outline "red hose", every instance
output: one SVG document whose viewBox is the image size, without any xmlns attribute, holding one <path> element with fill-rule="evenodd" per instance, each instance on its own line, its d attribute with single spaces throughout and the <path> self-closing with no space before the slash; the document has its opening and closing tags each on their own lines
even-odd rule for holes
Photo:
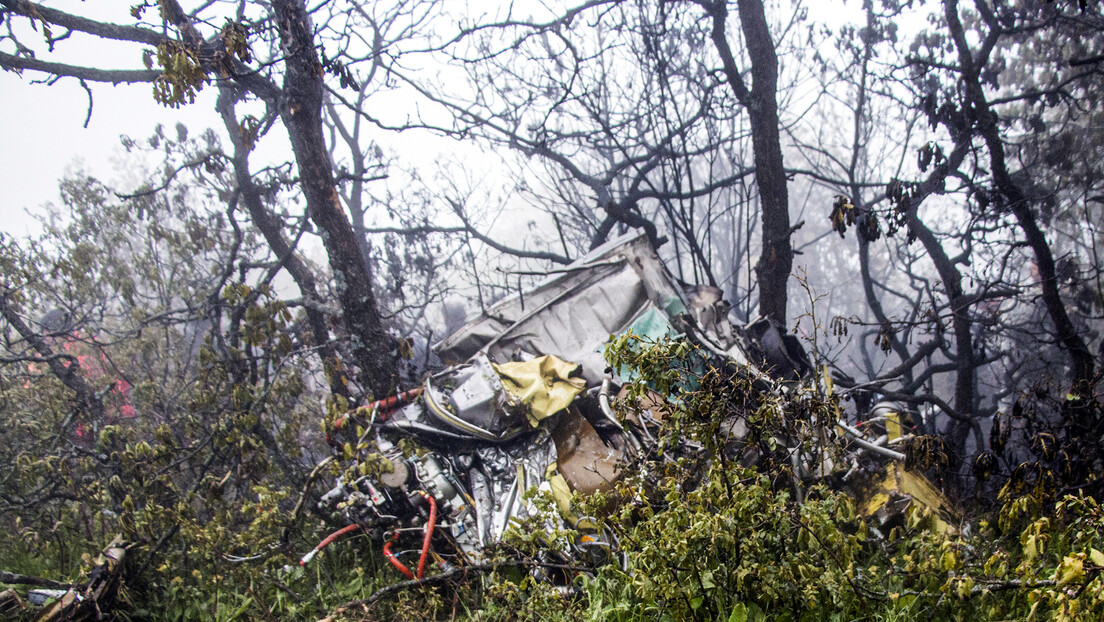
<svg viewBox="0 0 1104 622">
<path fill-rule="evenodd" d="M 414 389 L 375 401 L 369 403 L 357 408 L 354 412 L 371 412 L 372 409 L 378 408 L 378 417 L 384 422 L 393 410 L 411 401 L 424 391 L 424 387 L 419 387 Z M 333 429 L 338 430 L 342 428 L 347 420 L 350 413 L 345 413 L 340 416 L 334 421 Z"/>
<path fill-rule="evenodd" d="M 381 420 L 385 420 L 389 414 L 399 406 L 403 405 L 422 393 L 424 389 L 422 386 L 414 389 L 367 404 L 364 408 L 370 410 L 373 408 L 379 408 L 379 416 Z"/>
<path fill-rule="evenodd" d="M 425 567 L 429 552 L 436 523 L 437 508 L 434 498 L 423 490 L 418 492 L 428 503 L 430 507 L 429 516 L 426 525 L 416 576 L 391 552 L 391 546 L 398 538 L 398 533 L 394 534 L 392 538 L 385 543 L 383 549 L 383 554 L 396 569 L 409 579 L 423 579 Z"/>
<path fill-rule="evenodd" d="M 306 565 L 317 553 L 343 535 L 352 531 L 359 529 L 359 525 L 354 523 L 340 529 L 332 533 L 324 539 L 310 552 L 299 561 L 300 565 Z"/>
<path fill-rule="evenodd" d="M 437 508 L 434 498 L 424 491 L 418 491 L 426 500 L 430 507 L 429 517 L 426 525 L 424 538 L 418 565 L 417 578 L 419 579 L 423 578 L 425 565 L 431 545 L 432 538 L 435 527 Z"/>
<path fill-rule="evenodd" d="M 409 579 L 413 580 L 415 577 L 413 573 L 400 561 L 399 561 L 391 551 L 391 546 L 399 535 L 396 533 L 393 538 L 387 541 L 383 547 L 383 554 L 396 569 Z"/>
</svg>

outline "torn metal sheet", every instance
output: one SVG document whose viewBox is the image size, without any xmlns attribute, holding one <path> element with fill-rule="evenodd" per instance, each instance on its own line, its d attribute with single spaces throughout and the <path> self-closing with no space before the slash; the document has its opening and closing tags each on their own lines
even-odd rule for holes
<svg viewBox="0 0 1104 622">
<path fill-rule="evenodd" d="M 608 492 L 619 479 L 621 474 L 621 466 L 626 457 L 626 452 L 621 448 L 605 443 L 592 426 L 577 410 L 571 410 L 558 419 L 552 433 L 557 452 L 556 460 L 559 472 L 571 490 L 585 496 L 598 492 Z"/>
<path fill-rule="evenodd" d="M 494 363 L 529 359 L 540 355 L 551 354 L 579 364 L 589 387 L 600 384 L 606 364 L 600 350 L 611 334 L 619 334 L 643 314 L 655 309 L 670 320 L 688 311 L 679 288 L 643 235 L 630 235 L 610 241 L 524 293 L 501 300 L 476 319 L 433 347 L 442 360 L 452 364 L 463 363 L 482 351 Z"/>
<path fill-rule="evenodd" d="M 81 588 L 75 587 L 63 592 L 59 595 L 55 592 L 51 591 L 46 594 L 49 598 L 56 598 L 42 609 L 34 619 L 38 622 L 51 622 L 55 621 L 80 622 L 103 619 L 102 611 L 110 611 L 123 585 L 123 563 L 127 550 L 120 536 L 116 536 L 100 555 L 93 560 L 94 567 L 89 581 Z"/>
<path fill-rule="evenodd" d="M 677 333 L 686 334 L 712 353 L 759 375 L 762 370 L 779 379 L 796 380 L 812 370 L 798 339 L 779 326 L 765 319 L 757 319 L 746 327 L 736 327 L 729 319 L 730 304 L 723 300 L 721 290 L 711 286 L 683 286 L 670 274 L 643 234 L 629 234 L 608 242 L 524 292 L 502 299 L 432 349 L 449 365 L 461 364 L 481 352 L 494 363 L 528 359 L 548 353 L 579 364 L 590 388 L 599 385 L 606 365 L 600 350 L 612 334 L 620 334 L 644 316 L 661 319 Z"/>
<path fill-rule="evenodd" d="M 958 519 L 950 501 L 922 474 L 908 469 L 899 461 L 893 461 L 865 482 L 854 487 L 852 491 L 858 503 L 858 510 L 861 515 L 874 518 L 883 527 L 906 523 L 920 525 L 939 533 L 957 533 Z"/>
</svg>

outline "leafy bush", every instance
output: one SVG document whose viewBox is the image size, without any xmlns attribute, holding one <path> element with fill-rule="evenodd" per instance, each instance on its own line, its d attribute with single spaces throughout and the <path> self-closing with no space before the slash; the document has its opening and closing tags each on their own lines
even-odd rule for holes
<svg viewBox="0 0 1104 622">
<path fill-rule="evenodd" d="M 693 345 L 676 340 L 650 344 L 630 334 L 616 338 L 607 352 L 612 367 L 633 371 L 625 410 L 644 395 L 669 395 L 656 451 L 632 463 L 613 492 L 576 501 L 610 537 L 610 563 L 582 572 L 589 559 L 561 560 L 547 553 L 580 535 L 571 530 L 543 531 L 539 519 L 516 530 L 479 567 L 422 585 L 400 584 L 372 544 L 359 535 L 330 549 L 304 569 L 294 562 L 333 527 L 301 516 L 315 476 L 338 474 L 336 463 L 309 475 L 299 454 L 311 415 L 294 353 L 279 339 L 289 318 L 281 305 L 262 292 L 237 287 L 222 294 L 227 305 L 240 308 L 249 350 L 201 348 L 195 373 L 182 386 L 136 386 L 133 400 L 144 413 L 171 405 L 159 420 L 106 425 L 74 451 L 61 451 L 56 440 L 72 407 L 70 392 L 52 376 L 10 377 L 3 450 L 11 453 L 0 517 L 11 528 L 0 530 L 0 552 L 7 571 L 76 582 L 91 573 L 90 556 L 118 533 L 131 544 L 122 602 L 113 611 L 121 618 L 169 620 L 314 619 L 333 613 L 334 619 L 603 620 L 1095 620 L 1104 608 L 1104 511 L 1097 500 L 1085 494 L 1055 498 L 1041 479 L 1032 487 L 1005 486 L 998 512 L 950 534 L 929 530 L 921 508 L 885 534 L 857 513 L 855 499 L 831 486 L 832 476 L 794 465 L 829 465 L 838 458 L 839 442 L 823 428 L 838 415 L 838 403 L 810 387 L 781 388 L 712 364 Z M 240 373 L 263 359 L 265 374 Z M 531 501 L 551 511 L 554 501 L 535 495 Z M 729 437 L 735 420 L 743 426 L 739 441 Z M 20 508 L 11 499 L 34 500 Z"/>
</svg>

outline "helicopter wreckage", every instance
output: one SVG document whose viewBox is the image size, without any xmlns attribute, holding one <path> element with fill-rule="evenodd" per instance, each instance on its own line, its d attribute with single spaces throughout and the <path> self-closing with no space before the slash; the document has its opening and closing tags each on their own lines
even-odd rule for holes
<svg viewBox="0 0 1104 622">
<path fill-rule="evenodd" d="M 814 372 L 798 339 L 763 318 L 742 327 L 729 320 L 729 308 L 716 287 L 681 288 L 642 234 L 612 240 L 528 290 L 502 300 L 433 348 L 448 368 L 425 379 L 423 386 L 358 409 L 360 417 L 336 421 L 335 427 L 357 431 L 344 453 L 360 463 L 373 465 L 350 476 L 348 470 L 320 500 L 319 509 L 348 524 L 300 559 L 305 565 L 323 548 L 346 533 L 363 531 L 384 543 L 383 553 L 396 570 L 412 581 L 423 578 L 430 562 L 445 568 L 478 562 L 487 548 L 501 541 L 511 527 L 533 516 L 582 533 L 594 524 L 573 512 L 571 498 L 610 490 L 631 458 L 655 451 L 666 397 L 654 393 L 651 407 L 627 408 L 622 386 L 630 379 L 610 368 L 601 351 L 611 337 L 630 331 L 644 339 L 681 338 L 692 342 L 713 361 L 745 370 L 769 392 L 810 382 Z M 871 438 L 845 421 L 833 422 L 850 452 L 876 455 L 888 464 L 853 489 L 863 513 L 885 524 L 916 504 L 950 519 L 949 502 L 921 475 L 903 467 L 903 454 L 889 447 L 905 436 L 900 414 L 884 404 L 864 418 L 886 433 Z M 609 531 L 596 528 L 581 536 L 573 552 L 592 560 L 607 559 L 616 546 Z M 542 515 L 525 493 L 534 487 L 554 497 L 558 516 Z"/>
</svg>

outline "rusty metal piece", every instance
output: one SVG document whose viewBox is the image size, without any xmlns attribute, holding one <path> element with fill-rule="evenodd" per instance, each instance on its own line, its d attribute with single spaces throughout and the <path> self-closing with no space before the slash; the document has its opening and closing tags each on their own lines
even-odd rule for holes
<svg viewBox="0 0 1104 622">
<path fill-rule="evenodd" d="M 606 445 L 591 424 L 574 408 L 569 408 L 559 419 L 552 431 L 552 437 L 556 446 L 558 470 L 572 490 L 584 495 L 609 491 L 621 475 L 621 465 L 626 455 L 619 449 Z"/>
</svg>

